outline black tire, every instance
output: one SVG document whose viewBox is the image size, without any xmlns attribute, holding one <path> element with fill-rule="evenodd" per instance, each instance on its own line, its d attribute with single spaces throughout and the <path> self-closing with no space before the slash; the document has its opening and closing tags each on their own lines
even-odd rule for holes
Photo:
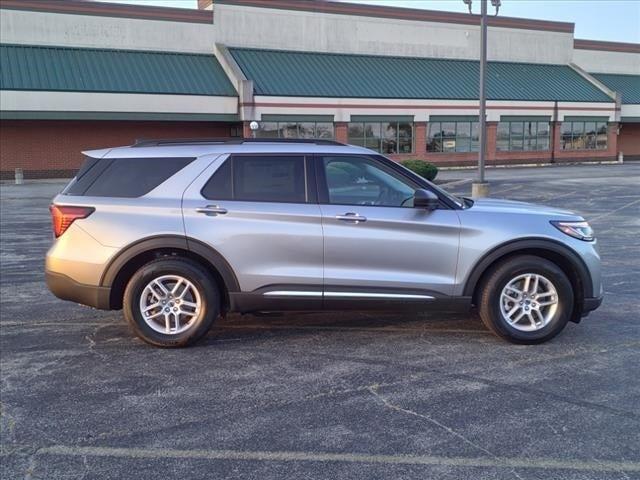
<svg viewBox="0 0 640 480">
<path fill-rule="evenodd" d="M 124 315 L 132 330 L 140 339 L 155 346 L 172 348 L 189 346 L 201 339 L 208 331 L 220 313 L 220 297 L 218 288 L 214 279 L 205 269 L 195 262 L 189 259 L 177 257 L 167 257 L 154 260 L 141 267 L 133 276 L 127 285 L 124 293 L 123 304 Z M 160 333 L 149 326 L 143 317 L 140 308 L 140 300 L 146 286 L 154 279 L 166 275 L 178 275 L 190 281 L 200 295 L 201 307 L 191 326 L 185 331 L 173 334 Z"/>
<path fill-rule="evenodd" d="M 497 335 L 513 343 L 522 344 L 538 344 L 550 340 L 562 331 L 571 317 L 574 303 L 574 297 L 573 288 L 565 273 L 554 263 L 543 258 L 531 255 L 521 255 L 512 257 L 499 264 L 491 270 L 486 278 L 480 285 L 478 295 L 478 306 L 479 314 L 485 326 Z M 502 314 L 500 304 L 502 291 L 508 283 L 519 275 L 523 275 L 529 273 L 541 275 L 550 281 L 557 291 L 558 303 L 556 309 L 545 326 L 535 331 L 522 331 L 509 324 Z"/>
</svg>

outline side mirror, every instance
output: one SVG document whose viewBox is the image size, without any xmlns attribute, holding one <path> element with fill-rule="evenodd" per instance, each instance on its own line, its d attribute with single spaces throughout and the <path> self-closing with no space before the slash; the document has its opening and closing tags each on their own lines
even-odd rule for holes
<svg viewBox="0 0 640 480">
<path fill-rule="evenodd" d="M 414 192 L 413 204 L 414 208 L 423 208 L 429 210 L 435 210 L 439 205 L 439 198 L 432 192 L 428 190 L 423 189 L 419 189 Z"/>
</svg>

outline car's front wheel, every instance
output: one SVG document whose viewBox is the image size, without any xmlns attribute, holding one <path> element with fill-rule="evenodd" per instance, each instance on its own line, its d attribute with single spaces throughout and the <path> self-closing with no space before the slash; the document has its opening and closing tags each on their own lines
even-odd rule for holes
<svg viewBox="0 0 640 480">
<path fill-rule="evenodd" d="M 542 343 L 556 336 L 566 325 L 572 313 L 574 298 L 573 288 L 565 273 L 555 264 L 547 259 L 530 255 L 522 255 L 509 258 L 493 269 L 480 287 L 478 307 L 481 319 L 486 326 L 497 335 L 514 343 L 527 344 Z"/>
<path fill-rule="evenodd" d="M 123 302 L 124 315 L 136 335 L 146 342 L 160 347 L 182 347 L 192 344 L 205 335 L 219 314 L 220 308 L 219 294 L 214 280 L 204 268 L 189 259 L 176 257 L 167 257 L 155 260 L 141 267 L 132 277 L 125 290 Z"/>
</svg>

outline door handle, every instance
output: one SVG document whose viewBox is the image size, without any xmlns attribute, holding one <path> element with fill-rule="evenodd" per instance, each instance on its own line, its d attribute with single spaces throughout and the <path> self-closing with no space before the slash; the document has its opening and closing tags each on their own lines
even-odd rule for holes
<svg viewBox="0 0 640 480">
<path fill-rule="evenodd" d="M 197 213 L 201 213 L 210 216 L 216 216 L 220 214 L 220 215 L 228 213 L 228 210 L 224 208 L 217 205 L 208 205 L 204 207 L 200 207 L 195 209 Z"/>
<path fill-rule="evenodd" d="M 358 214 L 354 212 L 348 212 L 342 215 L 337 215 L 334 217 L 338 220 L 357 224 L 361 222 L 366 222 L 367 218 Z"/>
</svg>

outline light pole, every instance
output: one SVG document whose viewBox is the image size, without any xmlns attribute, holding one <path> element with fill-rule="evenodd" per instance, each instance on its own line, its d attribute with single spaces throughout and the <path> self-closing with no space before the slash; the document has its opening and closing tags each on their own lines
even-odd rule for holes
<svg viewBox="0 0 640 480">
<path fill-rule="evenodd" d="M 472 197 L 484 197 L 488 195 L 489 191 L 489 185 L 485 178 L 486 135 L 486 81 L 487 59 L 487 0 L 480 0 L 481 5 L 480 44 L 480 63 L 479 94 L 479 143 L 478 170 L 478 178 L 472 185 Z M 495 7 L 497 16 L 501 4 L 501 0 L 491 0 L 492 5 Z M 462 0 L 468 6 L 470 14 L 472 12 L 472 0 Z"/>
</svg>

